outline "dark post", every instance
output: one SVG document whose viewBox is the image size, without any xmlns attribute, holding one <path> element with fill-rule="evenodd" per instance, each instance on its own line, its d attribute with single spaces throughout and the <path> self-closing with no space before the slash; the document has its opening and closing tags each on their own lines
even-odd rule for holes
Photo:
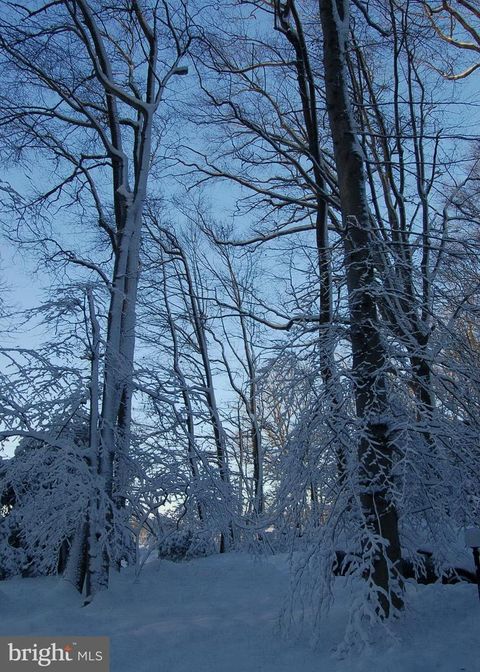
<svg viewBox="0 0 480 672">
<path fill-rule="evenodd" d="M 472 528 L 474 527 L 465 529 L 465 537 L 466 545 L 472 548 L 472 552 L 474 557 L 474 561 L 476 570 L 476 580 L 479 598 L 480 600 L 480 532 L 480 528 Z"/>
<path fill-rule="evenodd" d="M 476 570 L 477 583 L 477 587 L 479 596 L 479 601 L 480 599 L 480 556 L 479 547 L 473 547 L 472 550 L 473 553 Z"/>
</svg>

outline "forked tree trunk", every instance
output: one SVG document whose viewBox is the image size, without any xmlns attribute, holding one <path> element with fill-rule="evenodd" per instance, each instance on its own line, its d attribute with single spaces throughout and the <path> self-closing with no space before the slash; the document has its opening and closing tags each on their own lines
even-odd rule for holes
<svg viewBox="0 0 480 672">
<path fill-rule="evenodd" d="M 130 443 L 136 308 L 142 221 L 152 154 L 153 121 L 171 77 L 186 72 L 177 66 L 191 43 L 187 11 L 172 16 L 168 3 L 144 3 L 139 0 L 125 4 L 113 3 L 106 14 L 102 3 L 85 0 L 60 0 L 56 2 L 40 2 L 34 11 L 23 11 L 19 3 L 13 3 L 11 11 L 21 13 L 23 18 L 20 27 L 1 19 L 8 35 L 0 38 L 2 53 L 23 72 L 28 72 L 28 81 L 38 93 L 39 106 L 27 113 L 21 105 L 21 119 L 30 114 L 37 120 L 48 120 L 49 142 L 41 146 L 73 170 L 43 199 L 63 191 L 65 185 L 79 181 L 75 197 L 82 210 L 84 190 L 91 191 L 87 207 L 95 206 L 99 225 L 109 236 L 114 264 L 113 275 L 109 280 L 99 266 L 90 267 L 99 271 L 111 291 L 104 358 L 103 381 L 99 380 L 97 359 L 96 384 L 92 384 L 93 402 L 89 456 L 93 485 L 85 519 L 88 523 L 90 586 L 92 592 L 107 586 L 110 559 L 122 557 L 114 548 L 114 513 L 125 520 L 126 460 Z M 42 121 L 26 125 L 34 138 L 43 138 Z M 63 54 L 78 54 L 78 69 L 74 58 L 65 69 L 58 66 Z M 47 51 L 40 63 L 35 55 L 42 44 Z M 136 49 L 123 48 L 124 41 L 135 43 Z M 107 195 L 110 188 L 113 198 L 113 213 Z M 170 68 L 164 63 L 172 51 Z M 106 179 L 105 167 L 110 167 L 110 180 Z M 99 387 L 102 391 L 101 404 L 97 397 Z M 78 565 L 79 558 L 71 558 Z"/>
<path fill-rule="evenodd" d="M 371 221 L 366 195 L 363 156 L 356 134 L 349 97 L 345 53 L 349 31 L 349 0 L 319 0 L 323 39 L 323 57 L 327 105 L 338 179 L 343 223 L 345 228 L 344 247 L 351 326 L 350 330 L 353 365 L 352 369 L 357 417 L 362 421 L 364 431 L 358 445 L 359 483 L 363 522 L 363 553 L 365 557 L 373 553 L 370 577 L 377 588 L 378 612 L 381 617 L 389 617 L 392 606 L 400 609 L 403 605 L 401 581 L 399 575 L 401 555 L 397 513 L 392 497 L 392 471 L 394 448 L 389 429 L 389 408 L 386 386 L 386 370 L 387 357 L 381 338 L 374 295 L 374 260 L 371 251 L 372 236 Z"/>
</svg>

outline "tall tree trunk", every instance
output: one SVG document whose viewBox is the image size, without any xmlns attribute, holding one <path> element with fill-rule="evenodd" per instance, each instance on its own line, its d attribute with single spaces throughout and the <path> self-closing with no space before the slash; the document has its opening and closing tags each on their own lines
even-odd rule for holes
<svg viewBox="0 0 480 672">
<path fill-rule="evenodd" d="M 226 511 L 229 511 L 231 505 L 232 493 L 227 455 L 226 433 L 221 419 L 216 397 L 215 386 L 208 345 L 207 332 L 205 324 L 206 316 L 203 315 L 188 261 L 184 252 L 177 243 L 180 257 L 183 264 L 188 290 L 188 300 L 190 304 L 192 313 L 192 320 L 196 336 L 198 348 L 201 356 L 204 376 L 204 394 L 211 424 L 216 451 L 217 462 L 222 489 L 222 497 L 224 501 Z M 220 553 L 226 552 L 234 541 L 233 524 L 229 513 L 226 529 L 220 533 Z"/>
<path fill-rule="evenodd" d="M 187 440 L 187 454 L 196 500 L 196 507 L 200 524 L 204 524 L 205 514 L 203 502 L 198 497 L 198 489 L 200 481 L 200 475 L 196 445 L 194 414 L 192 403 L 190 390 L 180 362 L 180 350 L 177 333 L 177 329 L 170 305 L 170 299 L 168 293 L 165 265 L 163 265 L 162 287 L 166 316 L 173 346 L 173 368 L 178 380 L 180 386 L 186 417 L 182 423 Z"/>
<path fill-rule="evenodd" d="M 389 429 L 389 408 L 386 385 L 386 372 L 387 356 L 381 339 L 374 293 L 374 260 L 371 251 L 372 236 L 370 215 L 366 196 L 363 154 L 356 135 L 348 89 L 345 51 L 349 33 L 349 0 L 319 0 L 321 22 L 323 34 L 323 57 L 327 105 L 338 179 L 343 223 L 345 228 L 344 247 L 351 326 L 352 370 L 357 417 L 362 421 L 364 429 L 358 448 L 360 498 L 363 517 L 363 552 L 366 557 L 373 554 L 370 577 L 377 589 L 378 612 L 383 618 L 390 615 L 392 606 L 399 608 L 403 606 L 402 589 L 399 574 L 401 555 L 397 513 L 392 497 L 392 469 L 394 448 Z"/>
<path fill-rule="evenodd" d="M 314 75 L 311 67 L 309 53 L 300 16 L 297 10 L 295 0 L 288 0 L 283 8 L 281 2 L 277 0 L 275 7 L 276 29 L 283 33 L 294 49 L 296 56 L 295 64 L 298 88 L 302 105 L 302 112 L 308 144 L 309 157 L 312 163 L 316 203 L 315 223 L 316 241 L 320 285 L 319 292 L 319 362 L 327 408 L 334 414 L 338 406 L 337 379 L 335 375 L 334 344 L 331 333 L 332 317 L 332 283 L 331 256 L 328 227 L 329 203 L 328 198 L 325 162 L 320 146 L 320 135 L 317 108 L 317 95 Z M 343 483 L 345 476 L 346 460 L 342 445 L 337 445 L 336 454 L 339 484 Z M 316 417 L 322 413 L 319 407 L 312 412 Z"/>
</svg>

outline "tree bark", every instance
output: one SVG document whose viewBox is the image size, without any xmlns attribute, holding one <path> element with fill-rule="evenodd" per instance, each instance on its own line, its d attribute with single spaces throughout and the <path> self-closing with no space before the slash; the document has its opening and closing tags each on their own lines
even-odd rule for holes
<svg viewBox="0 0 480 672">
<path fill-rule="evenodd" d="M 399 572 L 401 553 L 397 512 L 392 496 L 392 471 L 394 447 L 389 430 L 389 408 L 386 385 L 387 356 L 381 337 L 374 293 L 374 261 L 371 248 L 372 240 L 371 219 L 366 195 L 363 153 L 357 139 L 348 90 L 345 50 L 349 32 L 349 0 L 319 0 L 321 22 L 323 34 L 323 57 L 328 115 L 333 142 L 344 228 L 344 251 L 351 326 L 352 368 L 356 413 L 364 429 L 358 447 L 358 479 L 364 529 L 362 533 L 364 558 L 372 554 L 370 577 L 376 587 L 377 611 L 381 617 L 389 617 L 392 607 L 399 608 L 403 607 L 402 590 Z"/>
<path fill-rule="evenodd" d="M 87 552 L 88 538 L 88 524 L 82 523 L 78 528 L 74 536 L 69 552 L 64 574 L 64 578 L 75 586 L 79 593 L 82 593 L 86 576 L 88 556 Z"/>
</svg>

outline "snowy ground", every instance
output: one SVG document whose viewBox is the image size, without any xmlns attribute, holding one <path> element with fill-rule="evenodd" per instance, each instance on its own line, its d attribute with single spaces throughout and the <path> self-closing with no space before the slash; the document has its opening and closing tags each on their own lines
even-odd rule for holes
<svg viewBox="0 0 480 672">
<path fill-rule="evenodd" d="M 156 561 L 147 565 L 136 583 L 129 571 L 114 577 L 111 590 L 97 597 L 92 605 L 82 609 L 80 597 L 63 581 L 53 578 L 8 580 L 0 583 L 0 635 L 106 635 L 111 637 L 111 672 L 435 672 L 478 672 L 480 668 L 480 606 L 475 585 L 409 587 L 410 612 L 406 620 L 395 625 L 400 643 L 379 644 L 359 656 L 339 659 L 331 654 L 343 635 L 349 601 L 346 595 L 334 609 L 326 622 L 320 644 L 315 650 L 310 647 L 306 638 L 294 641 L 285 640 L 278 632 L 278 618 L 288 581 L 286 562 L 281 557 L 259 560 L 238 553 L 175 564 L 167 561 Z M 344 578 L 337 580 L 340 594 L 344 593 Z"/>
</svg>

